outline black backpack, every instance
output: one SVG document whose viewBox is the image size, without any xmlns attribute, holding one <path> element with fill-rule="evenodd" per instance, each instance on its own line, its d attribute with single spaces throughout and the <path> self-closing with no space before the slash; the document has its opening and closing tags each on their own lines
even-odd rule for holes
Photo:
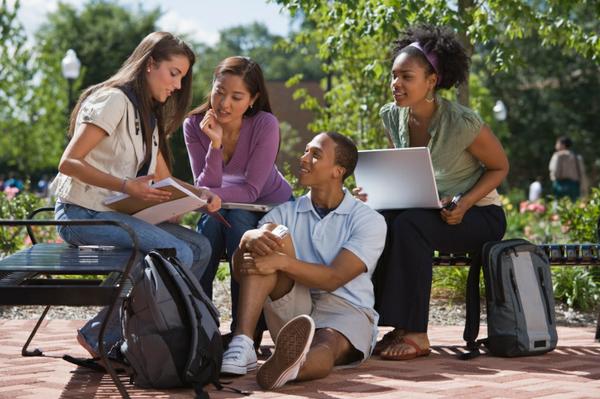
<svg viewBox="0 0 600 399">
<path fill-rule="evenodd" d="M 476 340 L 479 328 L 479 282 L 480 268 L 479 264 L 471 265 L 467 286 L 467 317 L 464 335 L 469 352 L 460 356 L 463 360 L 479 355 L 478 347 L 482 344 L 486 346 L 490 353 L 497 356 L 510 357 L 534 355 L 546 353 L 555 349 L 557 342 L 553 289 L 551 278 L 550 263 L 544 251 L 537 246 L 523 239 L 487 242 L 482 249 L 482 258 L 485 286 L 488 335 L 486 339 Z"/>
<path fill-rule="evenodd" d="M 120 350 L 133 370 L 132 381 L 136 386 L 147 388 L 169 388 L 193 385 L 198 397 L 209 397 L 203 390 L 204 385 L 211 383 L 220 389 L 219 378 L 223 352 L 219 324 L 219 315 L 217 309 L 203 291 L 197 280 L 191 273 L 174 255 L 174 250 L 162 250 L 151 251 L 145 258 L 143 276 L 136 283 L 122 307 L 122 327 L 124 340 Z"/>
</svg>

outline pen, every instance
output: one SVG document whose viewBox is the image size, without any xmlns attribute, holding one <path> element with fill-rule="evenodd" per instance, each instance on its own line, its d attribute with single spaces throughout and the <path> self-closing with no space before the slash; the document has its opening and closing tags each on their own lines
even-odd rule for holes
<svg viewBox="0 0 600 399">
<path fill-rule="evenodd" d="M 450 210 L 450 211 L 454 209 L 461 198 L 463 194 L 461 193 L 457 193 L 452 199 L 445 207 L 445 209 Z"/>
</svg>

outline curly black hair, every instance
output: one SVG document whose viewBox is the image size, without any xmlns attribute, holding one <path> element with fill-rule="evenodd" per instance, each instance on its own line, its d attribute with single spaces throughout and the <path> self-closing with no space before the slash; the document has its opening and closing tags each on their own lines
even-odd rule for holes
<svg viewBox="0 0 600 399">
<path fill-rule="evenodd" d="M 451 28 L 443 26 L 435 26 L 427 24 L 423 24 L 408 28 L 400 33 L 399 39 L 394 42 L 392 63 L 400 53 L 405 53 L 417 57 L 428 69 L 428 74 L 435 73 L 434 69 L 422 52 L 416 48 L 407 46 L 414 42 L 418 42 L 423 49 L 428 52 L 433 52 L 437 57 L 439 71 L 442 77 L 442 81 L 438 82 L 436 88 L 448 89 L 464 82 L 468 79 L 470 60 L 464 48 L 458 40 L 455 33 Z"/>
</svg>

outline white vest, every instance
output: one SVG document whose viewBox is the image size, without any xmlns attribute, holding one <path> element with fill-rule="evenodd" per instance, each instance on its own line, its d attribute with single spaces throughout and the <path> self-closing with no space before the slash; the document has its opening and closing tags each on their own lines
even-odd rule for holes
<svg viewBox="0 0 600 399">
<path fill-rule="evenodd" d="M 94 167 L 101 171 L 121 179 L 127 178 L 134 179 L 144 160 L 145 150 L 141 129 L 136 130 L 136 114 L 134 106 L 124 93 L 119 88 L 103 88 L 94 93 L 84 101 L 77 116 L 75 131 L 76 136 L 82 123 L 89 123 L 99 127 L 108 134 L 100 143 L 87 154 L 84 160 Z M 74 204 L 97 211 L 111 211 L 102 203 L 105 198 L 117 193 L 112 191 L 85 183 L 73 177 L 58 173 L 50 188 L 61 201 Z M 152 155 L 148 175 L 155 172 L 159 140 L 157 127 L 154 128 L 152 142 Z"/>
</svg>

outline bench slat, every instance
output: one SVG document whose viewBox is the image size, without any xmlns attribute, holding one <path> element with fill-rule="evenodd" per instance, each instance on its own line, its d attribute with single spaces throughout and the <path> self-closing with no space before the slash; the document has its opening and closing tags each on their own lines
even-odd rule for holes
<svg viewBox="0 0 600 399">
<path fill-rule="evenodd" d="M 0 272 L 35 272 L 69 274 L 108 274 L 114 271 L 123 271 L 131 254 L 131 249 L 115 249 L 107 251 L 85 251 L 63 244 L 37 244 L 31 247 L 18 252 L 0 260 Z"/>
<path fill-rule="evenodd" d="M 539 246 L 547 255 L 551 265 L 558 266 L 587 266 L 600 265 L 600 245 L 596 244 L 540 244 Z M 433 266 L 467 266 L 471 264 L 471 259 L 468 254 L 463 253 L 451 254 L 440 253 L 438 256 L 434 256 L 433 261 Z"/>
</svg>

